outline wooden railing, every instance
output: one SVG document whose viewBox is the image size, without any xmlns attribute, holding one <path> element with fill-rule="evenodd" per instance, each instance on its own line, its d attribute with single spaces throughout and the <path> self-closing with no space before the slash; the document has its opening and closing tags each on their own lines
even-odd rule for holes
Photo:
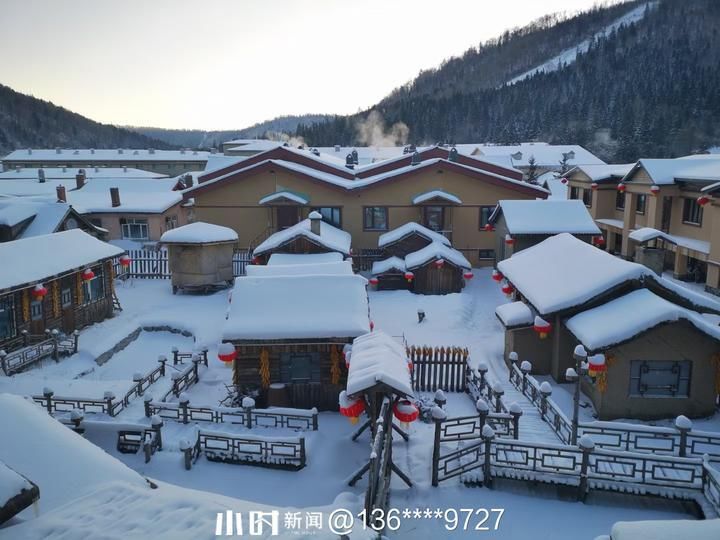
<svg viewBox="0 0 720 540">
<path fill-rule="evenodd" d="M 375 262 L 385 259 L 387 256 L 382 249 L 362 249 L 357 252 L 352 254 L 352 264 L 355 272 L 371 271 L 374 263 Z"/>
<path fill-rule="evenodd" d="M 468 369 L 466 379 L 466 390 L 476 403 L 478 399 L 482 399 L 487 402 L 491 409 L 498 413 L 503 412 L 507 413 L 508 409 L 502 398 L 504 394 L 502 386 L 496 382 L 493 386 L 490 384 L 487 377 L 487 368 L 481 369 Z"/>
<path fill-rule="evenodd" d="M 367 524 L 377 531 L 381 531 L 383 527 L 375 522 L 376 516 L 387 516 L 392 470 L 392 409 L 389 397 L 385 398 L 381 406 L 380 413 L 376 422 L 376 432 L 371 447 L 371 452 L 368 467 L 368 487 L 365 494 L 364 506 Z"/>
<path fill-rule="evenodd" d="M 208 460 L 236 464 L 245 464 L 293 470 L 299 470 L 305 467 L 306 463 L 305 437 L 291 438 L 277 438 L 259 437 L 250 435 L 238 436 L 222 433 L 199 430 L 195 450 L 195 457 L 203 452 Z"/>
<path fill-rule="evenodd" d="M 23 334 L 23 348 L 7 353 L 0 351 L 0 367 L 7 376 L 20 372 L 29 366 L 45 358 L 51 357 L 57 361 L 61 355 L 70 355 L 77 352 L 78 340 L 78 331 L 69 335 L 62 334 L 55 330 L 48 330 L 45 334 L 37 335 Z"/>
<path fill-rule="evenodd" d="M 188 389 L 199 381 L 199 363 L 202 362 L 198 359 L 193 361 L 193 365 L 188 367 L 182 371 L 173 371 L 171 376 L 172 378 L 172 386 L 164 395 L 160 401 L 166 401 L 171 394 L 179 398 L 181 393 Z"/>
<path fill-rule="evenodd" d="M 439 389 L 451 392 L 465 392 L 468 369 L 468 349 L 454 346 L 444 347 L 411 346 L 407 348 L 407 353 L 413 367 L 412 371 L 413 387 L 415 391 L 435 391 Z"/>
<path fill-rule="evenodd" d="M 156 279 L 169 279 L 171 275 L 169 264 L 168 254 L 166 250 L 139 249 L 125 251 L 131 260 L 128 267 L 124 267 L 120 264 L 119 257 L 113 260 L 114 275 L 124 279 L 131 277 L 135 278 Z M 245 275 L 246 266 L 251 262 L 252 254 L 252 250 L 244 249 L 235 249 L 232 260 L 233 274 L 235 277 Z"/>
</svg>

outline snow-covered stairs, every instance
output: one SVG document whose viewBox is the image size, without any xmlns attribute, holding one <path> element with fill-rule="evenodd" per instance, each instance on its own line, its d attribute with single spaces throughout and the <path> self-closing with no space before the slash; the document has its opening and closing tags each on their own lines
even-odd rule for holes
<svg viewBox="0 0 720 540">
<path fill-rule="evenodd" d="M 541 418 L 540 411 L 519 391 L 508 381 L 506 380 L 502 382 L 505 393 L 502 398 L 504 403 L 508 408 L 511 403 L 515 402 L 520 406 L 523 413 L 520 419 L 519 439 L 530 442 L 546 443 L 557 444 L 559 441 L 550 425 Z"/>
</svg>

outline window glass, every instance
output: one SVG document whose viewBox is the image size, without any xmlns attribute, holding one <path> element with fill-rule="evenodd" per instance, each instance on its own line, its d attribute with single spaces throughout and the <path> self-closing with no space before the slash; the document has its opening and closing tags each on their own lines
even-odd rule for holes
<svg viewBox="0 0 720 540">
<path fill-rule="evenodd" d="M 643 214 L 645 213 L 646 203 L 646 195 L 642 194 L 638 194 L 636 200 L 636 213 Z"/>
<path fill-rule="evenodd" d="M 703 212 L 703 208 L 699 205 L 695 199 L 685 198 L 683 205 L 683 222 L 698 225 L 702 225 Z"/>
<path fill-rule="evenodd" d="M 690 389 L 691 362 L 687 360 L 679 361 L 644 361 L 637 360 L 631 362 L 630 385 L 630 395 L 637 397 L 688 397 Z"/>
<path fill-rule="evenodd" d="M 482 229 L 486 226 L 491 215 L 495 208 L 494 206 L 481 206 L 479 209 L 479 228 Z"/>
<path fill-rule="evenodd" d="M 30 304 L 30 308 L 31 320 L 35 321 L 42 320 L 43 316 L 43 306 L 41 300 L 33 300 Z"/>
<path fill-rule="evenodd" d="M 95 275 L 90 281 L 84 281 L 83 285 L 84 303 L 89 303 L 97 301 L 105 297 L 104 272 L 102 266 L 97 266 L 92 269 Z"/>
<path fill-rule="evenodd" d="M 623 210 L 624 210 L 625 206 L 625 194 L 622 192 L 618 191 L 616 194 L 616 209 Z"/>
<path fill-rule="evenodd" d="M 485 250 L 479 250 L 478 253 L 478 258 L 481 259 L 494 259 L 495 257 L 495 251 L 491 249 L 487 249 Z"/>
<path fill-rule="evenodd" d="M 425 220 L 424 226 L 425 226 L 434 231 L 442 231 L 444 226 L 444 208 L 439 206 L 428 206 L 424 208 L 424 214 Z"/>
<path fill-rule="evenodd" d="M 582 200 L 586 207 L 591 207 L 592 205 L 592 190 L 588 189 L 584 189 L 583 191 Z"/>
<path fill-rule="evenodd" d="M 388 209 L 385 207 L 365 207 L 364 212 L 364 228 L 370 230 L 388 230 Z"/>
<path fill-rule="evenodd" d="M 337 228 L 341 228 L 341 207 L 318 207 L 312 209 L 320 213 L 323 221 Z"/>
<path fill-rule="evenodd" d="M 124 218 L 120 220 L 122 237 L 123 239 L 138 240 L 149 240 L 148 231 L 148 223 L 147 219 Z"/>
<path fill-rule="evenodd" d="M 571 186 L 570 189 L 569 199 L 574 199 L 576 200 L 579 199 L 579 188 L 575 186 Z"/>
<path fill-rule="evenodd" d="M 16 336 L 14 308 L 14 299 L 12 295 L 0 298 L 0 338 L 10 338 Z"/>
<path fill-rule="evenodd" d="M 64 308 L 70 307 L 72 304 L 72 288 L 63 288 L 61 291 L 61 306 Z"/>
</svg>

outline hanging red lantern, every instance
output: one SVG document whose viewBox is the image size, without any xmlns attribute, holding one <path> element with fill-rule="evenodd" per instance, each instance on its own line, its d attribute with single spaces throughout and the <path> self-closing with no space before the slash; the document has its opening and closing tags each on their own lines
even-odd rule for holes
<svg viewBox="0 0 720 540">
<path fill-rule="evenodd" d="M 660 192 L 660 187 L 656 185 L 652 185 L 650 189 L 652 195 L 655 196 Z"/>
<path fill-rule="evenodd" d="M 510 296 L 514 291 L 514 287 L 510 283 L 506 281 L 503 285 L 501 289 L 501 290 L 505 295 Z"/>
<path fill-rule="evenodd" d="M 351 424 L 356 424 L 359 418 L 366 408 L 365 402 L 363 398 L 352 399 L 348 397 L 345 391 L 342 391 L 339 397 L 339 412 L 344 416 L 350 419 Z"/>
<path fill-rule="evenodd" d="M 87 268 L 82 272 L 82 276 L 81 276 L 84 281 L 88 281 L 92 280 L 95 276 L 94 272 L 89 268 Z"/>
<path fill-rule="evenodd" d="M 408 283 L 412 282 L 414 278 L 414 273 L 409 271 L 405 272 L 404 276 Z"/>
<path fill-rule="evenodd" d="M 594 192 L 595 191 L 598 189 L 598 184 L 594 182 L 592 183 L 591 184 L 591 188 Z"/>
<path fill-rule="evenodd" d="M 125 268 L 129 267 L 131 262 L 131 258 L 126 254 L 124 254 L 120 256 L 119 261 L 120 265 Z"/>
<path fill-rule="evenodd" d="M 434 261 L 434 264 L 436 268 L 442 268 L 444 265 L 444 260 L 442 259 L 438 259 Z"/>
<path fill-rule="evenodd" d="M 494 281 L 499 283 L 503 278 L 503 274 L 497 270 L 493 270 L 491 276 Z"/>
<path fill-rule="evenodd" d="M 254 256 L 251 260 L 250 264 L 255 265 L 259 265 L 260 263 L 260 257 L 256 256 Z"/>
<path fill-rule="evenodd" d="M 371 331 L 373 331 L 375 326 L 373 321 L 371 320 L 369 323 L 370 332 Z"/>
<path fill-rule="evenodd" d="M 237 352 L 234 345 L 228 342 L 224 342 L 219 345 L 218 350 L 218 359 L 224 363 L 229 363 L 235 360 L 237 356 Z"/>
<path fill-rule="evenodd" d="M 619 185 L 618 183 L 617 189 L 619 192 L 624 193 L 626 189 L 626 188 L 625 184 L 621 183 Z"/>
<path fill-rule="evenodd" d="M 593 242 L 596 246 L 600 247 L 605 245 L 606 242 L 604 237 L 601 235 L 593 238 Z"/>
<path fill-rule="evenodd" d="M 508 234 L 506 234 L 505 239 L 505 244 L 511 246 L 515 244 L 515 240 Z"/>
<path fill-rule="evenodd" d="M 710 198 L 704 195 L 702 195 L 696 199 L 697 204 L 701 206 L 705 206 L 706 205 L 710 202 Z"/>
<path fill-rule="evenodd" d="M 494 227 L 493 224 L 489 223 L 487 223 L 484 227 L 484 231 L 489 232 L 490 232 L 494 231 Z"/>
<path fill-rule="evenodd" d="M 464 279 L 469 280 L 471 280 L 474 276 L 473 272 L 469 271 L 467 271 L 463 273 L 463 275 Z"/>
<path fill-rule="evenodd" d="M 375 286 L 377 286 L 379 283 L 379 279 L 375 277 L 371 277 L 369 280 L 370 285 Z"/>
<path fill-rule="evenodd" d="M 588 360 L 588 374 L 592 377 L 596 377 L 599 373 L 607 371 L 607 368 L 605 356 L 601 354 L 597 354 L 589 357 Z"/>
<path fill-rule="evenodd" d="M 533 330 L 539 335 L 540 339 L 545 339 L 552 330 L 552 324 L 538 316 L 536 316 L 534 320 Z"/>
<path fill-rule="evenodd" d="M 394 416 L 401 422 L 405 424 L 412 422 L 418 419 L 419 415 L 419 410 L 416 405 L 415 405 L 406 399 L 401 399 L 395 403 L 393 410 Z"/>
<path fill-rule="evenodd" d="M 45 288 L 43 284 L 40 283 L 35 285 L 31 292 L 32 296 L 37 300 L 41 300 L 46 296 L 48 292 L 46 288 Z"/>
<path fill-rule="evenodd" d="M 408 370 L 411 374 L 413 370 L 413 364 L 409 359 L 407 362 L 407 363 Z"/>
</svg>

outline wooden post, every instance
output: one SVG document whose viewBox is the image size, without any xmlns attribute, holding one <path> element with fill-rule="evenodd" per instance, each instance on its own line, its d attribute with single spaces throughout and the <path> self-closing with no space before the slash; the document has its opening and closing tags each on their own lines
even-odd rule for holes
<svg viewBox="0 0 720 540">
<path fill-rule="evenodd" d="M 155 432 L 158 443 L 158 451 L 162 451 L 163 448 L 161 428 L 163 427 L 163 422 L 161 418 L 157 415 L 153 415 L 151 419 L 151 424 L 152 428 Z"/>
<path fill-rule="evenodd" d="M 115 416 L 113 409 L 113 400 L 114 400 L 116 396 L 115 395 L 112 391 L 106 391 L 104 394 L 104 399 L 106 403 L 107 413 L 111 416 Z"/>
<path fill-rule="evenodd" d="M 26 330 L 22 330 L 21 332 L 23 343 L 23 347 L 27 347 L 29 338 L 28 337 L 28 331 Z"/>
<path fill-rule="evenodd" d="M 495 434 L 493 429 L 489 425 L 485 425 L 482 430 L 482 439 L 484 442 L 484 451 L 483 474 L 483 484 L 489 488 L 493 487 L 492 486 L 491 457 L 491 445 Z"/>
<path fill-rule="evenodd" d="M 589 457 L 595 445 L 592 439 L 589 436 L 585 435 L 580 438 L 578 445 L 582 453 L 580 477 L 580 482 L 578 490 L 578 500 L 585 502 L 588 486 L 588 479 Z"/>
<path fill-rule="evenodd" d="M 480 394 L 482 395 L 487 384 L 486 375 L 489 369 L 487 365 L 482 361 L 478 366 L 477 370 L 480 376 Z"/>
<path fill-rule="evenodd" d="M 179 351 L 177 347 L 172 347 L 173 361 L 173 365 L 177 365 L 180 361 L 178 355 L 179 357 Z"/>
<path fill-rule="evenodd" d="M 675 423 L 675 427 L 679 432 L 679 457 L 687 457 L 687 437 L 692 428 L 692 421 L 685 416 L 681 415 L 676 418 Z"/>
<path fill-rule="evenodd" d="M 52 357 L 57 363 L 59 360 L 59 353 L 58 349 L 59 333 L 57 329 L 53 329 L 50 333 L 51 338 L 53 342 L 53 348 Z"/>
<path fill-rule="evenodd" d="M 0 350 L 0 367 L 5 375 L 7 375 L 7 371 L 6 358 L 7 354 L 5 350 Z"/>
<path fill-rule="evenodd" d="M 179 399 L 179 405 L 181 410 L 182 420 L 183 425 L 188 423 L 188 412 L 189 398 L 182 392 Z"/>
<path fill-rule="evenodd" d="M 74 354 L 77 354 L 79 345 L 79 337 L 80 333 L 79 330 L 75 330 L 73 333 L 74 338 L 74 342 L 73 346 Z"/>
<path fill-rule="evenodd" d="M 153 400 L 153 396 L 150 394 L 146 394 L 144 397 L 144 408 L 145 416 L 149 419 L 152 415 L 152 406 L 151 404 Z"/>
<path fill-rule="evenodd" d="M 479 428 L 481 433 L 485 425 L 487 417 L 489 413 L 490 408 L 486 400 L 479 398 L 476 403 L 476 409 L 479 415 L 479 424 L 480 424 Z"/>
<path fill-rule="evenodd" d="M 299 441 L 300 445 L 300 468 L 304 468 L 306 464 L 305 438 L 304 437 L 300 437 Z"/>
<path fill-rule="evenodd" d="M 443 410 L 443 414 L 433 418 L 435 424 L 433 448 L 432 463 L 432 486 L 437 487 L 439 483 L 438 477 L 439 475 L 440 440 L 441 438 L 442 424 L 446 417 Z"/>
<path fill-rule="evenodd" d="M 46 407 L 48 414 L 52 415 L 52 398 L 54 394 L 54 393 L 51 389 L 47 388 L 46 387 L 43 391 L 43 395 L 46 401 Z"/>
<path fill-rule="evenodd" d="M 184 455 L 184 465 L 186 470 L 191 470 L 192 466 L 192 460 L 193 446 L 191 442 L 186 439 L 180 440 L 180 448 Z"/>
<path fill-rule="evenodd" d="M 510 365 L 509 368 L 509 381 L 512 382 L 514 367 L 518 362 L 519 358 L 517 352 L 513 351 L 509 353 L 508 357 Z"/>
<path fill-rule="evenodd" d="M 509 413 L 512 417 L 513 431 L 513 439 L 518 440 L 519 438 L 519 422 L 523 412 L 521 408 L 517 402 L 512 402 L 509 408 Z"/>
<path fill-rule="evenodd" d="M 318 412 L 316 408 L 312 408 L 312 430 L 317 432 L 318 428 Z"/>
<path fill-rule="evenodd" d="M 164 377 L 166 374 L 166 366 L 167 358 L 163 355 L 159 355 L 158 360 L 159 364 L 160 362 L 161 368 L 160 374 Z"/>
</svg>

